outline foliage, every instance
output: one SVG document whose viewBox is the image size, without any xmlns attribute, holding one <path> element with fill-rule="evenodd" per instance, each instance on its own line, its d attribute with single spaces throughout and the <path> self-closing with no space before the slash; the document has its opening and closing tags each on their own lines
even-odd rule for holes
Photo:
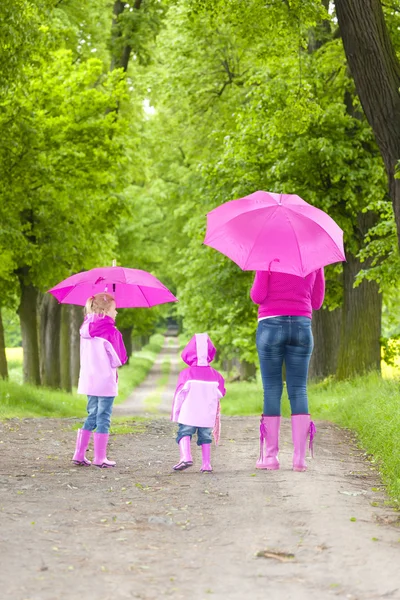
<svg viewBox="0 0 400 600">
<path fill-rule="evenodd" d="M 17 314 L 11 309 L 3 308 L 1 309 L 1 313 L 3 322 L 5 339 L 5 344 L 6 348 L 15 348 L 21 346 L 22 342 L 19 320 Z M 8 364 L 9 368 L 11 367 L 9 359 Z"/>
<path fill-rule="evenodd" d="M 371 131 L 362 115 L 346 65 L 341 43 L 330 34 L 329 16 L 319 2 L 298 2 L 244 3 L 233 0 L 228 2 L 178 2 L 169 9 L 165 25 L 157 40 L 157 62 L 146 71 L 150 100 L 156 111 L 147 121 L 147 139 L 150 143 L 151 163 L 148 190 L 164 204 L 164 217 L 169 236 L 164 242 L 169 265 L 163 266 L 175 280 L 180 301 L 176 308 L 188 334 L 207 329 L 224 357 L 238 356 L 243 360 L 255 361 L 254 331 L 256 310 L 248 298 L 251 276 L 208 248 L 202 248 L 206 213 L 217 205 L 260 189 L 299 194 L 306 200 L 330 213 L 344 229 L 347 249 L 356 255 L 363 245 L 355 217 L 368 206 L 373 208 L 386 197 L 384 168 Z M 326 305 L 333 308 L 341 304 L 340 268 L 329 268 Z M 316 28 L 323 19 L 325 24 L 324 43 L 311 51 L 308 45 L 312 36 L 321 35 Z"/>
</svg>

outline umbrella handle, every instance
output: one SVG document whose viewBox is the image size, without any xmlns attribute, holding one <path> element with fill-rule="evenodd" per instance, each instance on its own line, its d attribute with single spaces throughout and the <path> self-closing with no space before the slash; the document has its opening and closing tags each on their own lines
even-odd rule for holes
<svg viewBox="0 0 400 600">
<path fill-rule="evenodd" d="M 269 276 L 271 272 L 271 266 L 273 262 L 280 262 L 280 259 L 276 258 L 274 258 L 274 259 L 270 261 L 269 266 L 268 272 Z"/>
</svg>

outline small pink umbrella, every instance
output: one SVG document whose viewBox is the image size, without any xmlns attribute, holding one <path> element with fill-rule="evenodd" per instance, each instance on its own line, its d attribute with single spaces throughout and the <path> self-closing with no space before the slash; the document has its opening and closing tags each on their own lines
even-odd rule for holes
<svg viewBox="0 0 400 600">
<path fill-rule="evenodd" d="M 304 277 L 313 271 L 332 263 L 345 261 L 343 242 L 343 232 L 333 219 L 323 211 L 307 203 L 298 196 L 257 191 L 241 199 L 230 201 L 216 208 L 207 214 L 207 229 L 204 243 L 227 256 L 244 270 L 272 270 L 296 275 Z"/>
<path fill-rule="evenodd" d="M 84 306 L 90 296 L 103 292 L 109 292 L 115 299 L 117 308 L 140 307 L 149 307 L 178 300 L 154 275 L 142 270 L 115 266 L 97 268 L 75 274 L 64 280 L 48 291 L 61 303 L 72 304 Z"/>
</svg>

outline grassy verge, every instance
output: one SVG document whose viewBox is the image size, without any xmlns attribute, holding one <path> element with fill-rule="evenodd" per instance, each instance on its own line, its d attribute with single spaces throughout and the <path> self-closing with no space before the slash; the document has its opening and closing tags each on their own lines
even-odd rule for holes
<svg viewBox="0 0 400 600">
<path fill-rule="evenodd" d="M 0 419 L 11 418 L 42 417 L 84 417 L 86 413 L 86 397 L 75 393 L 71 394 L 46 388 L 18 384 L 19 377 L 16 377 L 7 382 L 0 380 Z M 119 372 L 119 392 L 118 401 L 122 402 L 136 386 L 144 380 L 164 342 L 163 335 L 157 334 L 150 338 L 150 343 L 139 352 L 134 353 L 130 360 L 130 364 L 122 368 Z M 20 372 L 22 377 L 22 349 L 10 349 L 12 357 L 8 358 L 8 363 L 14 365 L 9 370 L 15 374 Z"/>
<path fill-rule="evenodd" d="M 313 418 L 329 420 L 354 431 L 357 435 L 360 444 L 373 458 L 381 473 L 390 495 L 400 502 L 400 412 L 399 379 L 384 379 L 373 373 L 368 375 L 344 382 L 336 382 L 329 380 L 309 386 L 309 396 L 310 408 Z M 262 387 L 259 381 L 255 383 L 233 383 L 227 385 L 227 397 L 221 401 L 223 415 L 259 415 L 262 410 Z M 290 416 L 290 407 L 285 389 L 282 402 L 282 414 L 286 417 Z"/>
</svg>

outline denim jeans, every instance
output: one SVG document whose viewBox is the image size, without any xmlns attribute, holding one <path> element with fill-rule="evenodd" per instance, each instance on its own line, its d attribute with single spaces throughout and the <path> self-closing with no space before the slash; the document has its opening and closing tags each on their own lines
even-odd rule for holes
<svg viewBox="0 0 400 600">
<path fill-rule="evenodd" d="M 307 381 L 309 364 L 313 348 L 313 338 L 311 326 L 311 319 L 301 316 L 278 316 L 259 321 L 257 330 L 256 341 L 264 393 L 264 401 L 263 414 L 269 416 L 279 416 L 281 412 L 281 397 L 283 388 L 282 373 L 283 362 L 285 361 L 287 390 L 290 402 L 292 415 L 308 413 Z"/>
<path fill-rule="evenodd" d="M 114 397 L 88 396 L 87 410 L 88 414 L 82 429 L 92 431 L 96 430 L 97 433 L 108 433 L 110 428 L 112 410 Z"/>
<path fill-rule="evenodd" d="M 179 426 L 176 440 L 178 444 L 183 437 L 188 436 L 192 437 L 197 431 L 197 445 L 200 446 L 204 444 L 212 444 L 212 433 L 213 429 L 206 427 L 198 427 L 181 424 Z"/>
</svg>

